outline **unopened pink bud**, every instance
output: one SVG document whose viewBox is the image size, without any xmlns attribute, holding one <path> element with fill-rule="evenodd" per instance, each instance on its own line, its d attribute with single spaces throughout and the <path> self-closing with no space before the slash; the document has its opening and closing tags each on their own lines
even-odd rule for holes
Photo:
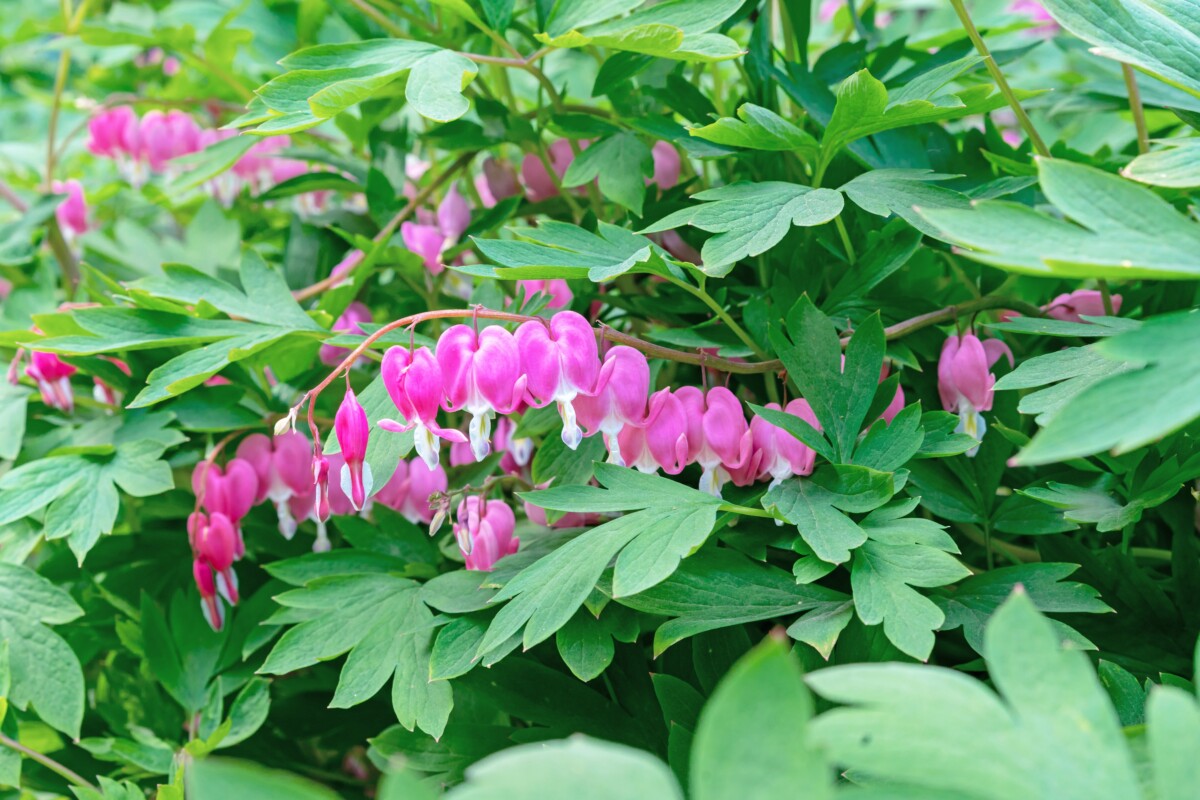
<svg viewBox="0 0 1200 800">
<path fill-rule="evenodd" d="M 335 416 L 335 432 L 345 462 L 340 479 L 343 490 L 350 498 L 355 510 L 361 510 L 371 492 L 373 481 L 370 465 L 365 463 L 366 454 L 370 430 L 370 424 L 365 410 L 358 401 L 353 391 L 349 387 Z"/>
</svg>

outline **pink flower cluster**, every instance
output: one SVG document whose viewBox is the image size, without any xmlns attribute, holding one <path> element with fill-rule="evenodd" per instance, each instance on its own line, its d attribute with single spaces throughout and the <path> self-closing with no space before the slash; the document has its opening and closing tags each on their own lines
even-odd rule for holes
<svg viewBox="0 0 1200 800">
<path fill-rule="evenodd" d="M 98 113 L 89 120 L 89 149 L 95 155 L 115 160 L 123 176 L 135 186 L 140 186 L 153 174 L 174 174 L 172 160 L 202 150 L 220 141 L 239 135 L 234 131 L 200 127 L 189 114 L 178 110 L 163 111 L 152 110 L 139 117 L 130 106 L 119 106 Z M 246 186 L 256 194 L 296 176 L 307 173 L 310 168 L 305 162 L 278 157 L 274 154 L 290 145 L 290 138 L 285 135 L 260 139 L 228 170 L 207 182 L 207 190 L 222 204 L 229 205 Z M 322 212 L 328 204 L 329 191 L 315 191 L 296 195 L 296 209 L 302 214 L 311 215 Z"/>
<path fill-rule="evenodd" d="M 815 456 L 809 448 L 761 417 L 748 421 L 740 401 L 725 387 L 666 389 L 651 394 L 649 363 L 640 351 L 623 345 L 610 348 L 601 361 L 593 328 L 580 314 L 563 310 L 548 320 L 527 320 L 512 333 L 501 327 L 452 326 L 440 338 L 435 349 L 393 347 L 383 356 L 382 379 L 402 419 L 380 419 L 378 426 L 392 432 L 413 432 L 417 455 L 431 470 L 437 466 L 442 439 L 457 447 L 468 445 L 476 461 L 491 453 L 492 422 L 496 416 L 516 413 L 525 406 L 542 407 L 555 402 L 563 421 L 562 440 L 575 449 L 585 436 L 602 435 L 612 463 L 676 475 L 693 462 L 702 468 L 701 489 L 718 495 L 726 481 L 741 485 L 811 473 Z M 369 432 L 363 411 L 349 392 L 338 415 L 357 422 L 337 427 L 340 446 L 347 459 L 345 483 L 353 490 L 360 481 L 370 482 L 350 453 L 365 455 Z M 467 433 L 439 424 L 440 410 L 468 412 L 470 419 Z M 818 425 L 805 400 L 792 400 L 785 411 Z M 891 415 L 903 405 L 903 396 L 899 392 Z"/>
<path fill-rule="evenodd" d="M 982 439 L 987 426 L 980 412 L 991 410 L 996 379 L 989 369 L 1003 354 L 1013 364 L 1013 356 L 1008 346 L 998 339 L 981 340 L 972 333 L 948 337 L 943 346 L 938 364 L 938 389 L 943 408 L 947 411 L 960 414 L 960 421 L 955 432 L 965 433 L 978 440 Z M 975 456 L 977 447 L 967 452 L 969 456 Z"/>
</svg>

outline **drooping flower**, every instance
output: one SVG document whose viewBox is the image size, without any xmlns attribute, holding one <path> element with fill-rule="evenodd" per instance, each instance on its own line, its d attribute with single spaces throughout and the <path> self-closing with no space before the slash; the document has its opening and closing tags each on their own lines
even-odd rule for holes
<svg viewBox="0 0 1200 800">
<path fill-rule="evenodd" d="M 84 197 L 83 188 L 79 180 L 72 179 L 65 181 L 54 181 L 51 189 L 57 194 L 66 194 L 67 198 L 61 202 L 55 211 L 56 219 L 62 232 L 68 241 L 87 232 L 89 228 L 87 203 Z"/>
<path fill-rule="evenodd" d="M 1097 290 L 1080 289 L 1072 292 L 1058 295 L 1041 309 L 1050 317 L 1059 320 L 1073 322 L 1086 322 L 1081 316 L 1106 316 L 1102 293 Z M 1122 302 L 1122 296 L 1114 293 L 1110 298 L 1114 314 L 1119 313 Z"/>
<path fill-rule="evenodd" d="M 679 474 L 689 462 L 688 422 L 684 405 L 670 389 L 663 389 L 650 397 L 647 416 L 641 426 L 626 425 L 618 436 L 620 453 L 629 466 L 647 474 L 655 473 L 660 467 L 666 474 Z"/>
<path fill-rule="evenodd" d="M 352 250 L 336 265 L 331 272 L 331 277 L 336 280 L 347 277 L 362 261 L 364 257 L 363 251 L 359 250 Z"/>
<path fill-rule="evenodd" d="M 532 153 L 525 156 L 521 169 L 521 177 L 526 189 L 526 194 L 531 202 L 540 202 L 555 196 L 559 193 L 556 183 L 551 177 L 540 157 Z M 548 149 L 550 163 L 560 182 L 575 157 L 569 140 L 564 138 L 551 143 Z M 586 147 L 586 142 L 580 141 L 579 145 L 581 149 Z"/>
<path fill-rule="evenodd" d="M 353 302 L 339 317 L 332 326 L 332 331 L 338 333 L 363 334 L 362 324 L 371 322 L 371 310 L 361 302 Z M 326 344 L 321 344 L 318 355 L 320 361 L 327 366 L 337 366 L 349 352 L 348 348 Z"/>
<path fill-rule="evenodd" d="M 99 376 L 93 376 L 93 397 L 97 402 L 112 406 L 118 406 L 121 402 L 123 397 L 122 393 Z M 131 369 L 125 361 L 110 356 L 101 356 L 112 364 L 126 376 L 131 376 Z"/>
<path fill-rule="evenodd" d="M 128 106 L 117 106 L 92 116 L 88 122 L 89 139 L 87 148 L 95 155 L 116 160 L 131 158 L 137 147 L 139 132 L 138 117 L 133 108 Z"/>
<path fill-rule="evenodd" d="M 719 497 L 721 488 L 730 478 L 733 471 L 742 468 L 751 454 L 753 440 L 740 403 L 731 391 L 721 386 L 713 387 L 705 394 L 696 387 L 682 387 L 676 393 L 685 408 L 688 430 L 689 460 L 699 464 L 703 470 L 699 489 Z"/>
<path fill-rule="evenodd" d="M 982 343 L 974 334 L 968 333 L 961 336 L 949 336 L 943 346 L 938 365 L 938 390 L 944 409 L 961 417 L 955 432 L 965 433 L 980 441 L 986 431 L 986 424 L 980 412 L 989 411 L 992 406 L 995 375 L 990 372 L 991 367 L 1001 355 L 1006 355 L 1011 365 L 1014 361 L 1011 352 L 1004 343 L 994 338 Z M 976 448 L 967 453 L 972 456 L 977 452 Z"/>
<path fill-rule="evenodd" d="M 312 462 L 312 475 L 315 489 L 312 501 L 312 513 L 321 526 L 329 519 L 331 513 L 329 493 L 330 460 L 322 453 L 316 453 Z"/>
<path fill-rule="evenodd" d="M 271 439 L 262 434 L 252 434 L 243 439 L 236 450 L 236 457 L 252 466 L 257 479 L 257 490 L 254 503 L 270 500 L 276 507 L 280 533 L 289 540 L 294 536 L 298 523 L 311 515 L 306 511 L 298 516 L 292 513 L 292 500 L 295 496 L 312 494 L 315 479 L 309 468 L 312 446 L 304 435 L 295 431 L 288 431 Z"/>
<path fill-rule="evenodd" d="M 370 466 L 365 461 L 370 429 L 370 425 L 366 411 L 358 401 L 354 392 L 348 388 L 335 416 L 334 429 L 345 462 L 339 477 L 339 482 L 344 492 L 349 496 L 355 511 L 361 511 L 373 487 L 373 478 Z"/>
<path fill-rule="evenodd" d="M 196 556 L 210 566 L 216 574 L 217 589 L 231 605 L 236 605 L 239 599 L 236 575 L 233 571 L 232 566 L 237 557 L 237 538 L 234 528 L 229 519 L 220 513 L 213 513 L 201 524 L 197 526 L 194 545 Z"/>
<path fill-rule="evenodd" d="M 194 558 L 193 563 L 193 577 L 201 596 L 201 609 L 206 621 L 214 631 L 220 631 L 223 627 L 225 619 L 224 612 L 224 606 L 218 593 L 212 568 L 200 558 Z"/>
<path fill-rule="evenodd" d="M 525 280 L 517 281 L 518 286 L 522 288 L 527 299 L 538 293 L 544 293 L 550 297 L 546 305 L 546 309 L 563 309 L 569 307 L 574 296 L 565 279 L 531 280 Z"/>
<path fill-rule="evenodd" d="M 398 512 L 411 522 L 428 524 L 432 520 L 435 513 L 429 502 L 430 497 L 436 493 L 444 493 L 448 487 L 448 479 L 444 469 L 439 465 L 431 469 L 420 459 L 414 459 L 409 462 L 401 461 L 391 479 L 375 495 L 376 502 Z"/>
<path fill-rule="evenodd" d="M 592 393 L 579 395 L 574 404 L 579 422 L 589 436 L 599 432 L 603 434 L 611 463 L 625 467 L 618 436 L 627 425 L 640 426 L 645 423 L 650 384 L 650 370 L 645 354 L 631 347 L 618 345 L 607 352 Z"/>
<path fill-rule="evenodd" d="M 198 151 L 200 144 L 200 129 L 191 116 L 179 110 L 172 110 L 165 113 L 157 110 L 148 111 L 142 118 L 140 125 L 140 149 L 137 155 L 149 165 L 151 171 L 158 173 L 167 171 L 170 159 Z"/>
<path fill-rule="evenodd" d="M 1014 0 L 1009 7 L 1010 12 L 1024 16 L 1037 24 L 1027 32 L 1031 35 L 1041 37 L 1051 37 L 1057 32 L 1058 28 L 1057 22 L 1043 4 L 1037 0 Z"/>
<path fill-rule="evenodd" d="M 70 379 L 77 371 L 76 367 L 64 361 L 54 354 L 35 350 L 30 352 L 29 362 L 25 369 L 26 376 L 33 380 L 37 386 L 43 402 L 48 406 L 67 413 L 73 413 L 74 405 L 74 397 Z"/>
<path fill-rule="evenodd" d="M 465 230 L 470 226 L 471 212 L 468 202 L 458 190 L 452 185 L 437 208 L 437 225 L 441 232 L 446 238 L 447 246 L 458 242 Z"/>
<path fill-rule="evenodd" d="M 471 326 L 460 324 L 447 329 L 440 337 L 435 350 L 444 381 L 445 409 L 452 411 L 463 409 L 470 413 L 469 438 L 476 461 L 482 461 L 490 451 L 491 420 L 496 413 L 507 414 L 514 411 L 523 398 L 527 381 L 521 370 L 521 357 L 516 338 L 501 326 L 490 326 L 478 333 Z"/>
<path fill-rule="evenodd" d="M 404 423 L 386 418 L 378 422 L 381 428 L 395 432 L 404 432 L 415 429 L 415 448 L 421 458 L 432 471 L 439 463 L 440 439 L 452 442 L 467 441 L 460 431 L 444 428 L 437 424 L 436 417 L 444 392 L 444 383 L 442 370 L 436 357 L 427 347 L 418 348 L 415 352 L 399 346 L 393 346 L 385 354 L 382 365 L 381 376 L 391 399 L 404 419 Z"/>
<path fill-rule="evenodd" d="M 501 470 L 507 474 L 516 475 L 522 474 L 531 461 L 533 453 L 534 443 L 530 437 L 515 437 L 517 426 L 508 416 L 500 418 L 497 422 L 494 437 L 495 450 L 503 450 L 504 454 L 500 463 Z"/>
<path fill-rule="evenodd" d="M 540 321 L 529 321 L 521 324 L 515 334 L 520 351 L 522 372 L 527 376 L 527 400 L 534 406 L 541 407 L 555 401 L 564 423 L 562 439 L 571 449 L 577 448 L 584 435 L 577 422 L 573 403 L 578 395 L 590 392 L 595 385 L 600 369 L 597 344 L 592 327 L 584 317 L 573 311 L 561 311 L 554 315 L 548 326 Z"/>
<path fill-rule="evenodd" d="M 499 201 L 518 194 L 520 188 L 515 171 L 508 162 L 502 162 L 490 157 L 484 161 L 481 172 L 475 179 L 474 184 L 481 201 L 485 208 L 493 208 Z"/>
<path fill-rule="evenodd" d="M 806 476 L 812 473 L 815 461 L 815 452 L 785 430 L 776 426 L 761 416 L 755 416 L 750 423 L 755 449 L 760 458 L 758 462 L 758 475 L 759 479 L 771 478 L 771 487 L 794 475 Z M 783 411 L 807 422 L 819 431 L 821 427 L 808 402 L 802 399 L 793 399 Z M 778 403 L 767 403 L 766 408 L 780 410 Z"/>
<path fill-rule="evenodd" d="M 445 266 L 442 262 L 441 254 L 446 242 L 446 237 L 436 225 L 417 222 L 404 222 L 401 226 L 401 236 L 406 248 L 423 259 L 424 264 L 431 274 L 438 275 L 443 271 Z"/>
<path fill-rule="evenodd" d="M 658 186 L 660 190 L 665 191 L 677 185 L 681 170 L 681 158 L 676 148 L 667 141 L 660 140 L 655 143 L 651 149 L 653 161 L 653 182 Z"/>
<path fill-rule="evenodd" d="M 898 383 L 896 389 L 891 401 L 879 417 L 887 423 L 890 423 L 895 417 L 905 406 L 905 397 L 903 389 Z M 882 364 L 879 382 L 881 383 L 886 380 L 889 374 L 889 367 L 886 361 Z"/>
<path fill-rule="evenodd" d="M 240 526 L 241 521 L 256 501 L 258 490 L 258 479 L 254 468 L 248 461 L 234 457 L 223 467 L 204 460 L 197 464 L 192 476 L 193 491 L 210 515 L 223 514 L 233 527 L 236 537 L 236 558 L 240 558 L 245 550 L 241 535 Z"/>
<path fill-rule="evenodd" d="M 511 508 L 500 500 L 487 501 L 473 495 L 461 501 L 457 511 L 457 521 L 454 526 L 455 537 L 465 561 L 466 569 L 476 571 L 491 571 L 498 559 L 516 552 L 519 546 L 519 539 L 514 537 L 515 517 Z"/>
</svg>

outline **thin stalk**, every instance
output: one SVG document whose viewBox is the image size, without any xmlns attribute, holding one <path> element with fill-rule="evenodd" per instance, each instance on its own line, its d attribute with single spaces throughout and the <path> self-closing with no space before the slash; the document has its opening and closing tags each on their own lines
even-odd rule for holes
<svg viewBox="0 0 1200 800">
<path fill-rule="evenodd" d="M 1098 279 L 1097 284 L 1100 292 L 1104 311 L 1106 316 L 1115 316 L 1115 312 L 1110 287 L 1105 279 Z"/>
<path fill-rule="evenodd" d="M 766 510 L 742 506 L 730 503 L 722 503 L 718 509 L 721 512 L 734 513 L 745 516 L 775 519 L 775 515 Z"/>
<path fill-rule="evenodd" d="M 842 217 L 840 213 L 834 220 L 837 229 L 848 258 L 849 263 L 853 264 L 857 260 L 855 251 Z"/>
<path fill-rule="evenodd" d="M 82 787 L 98 792 L 98 787 L 69 768 L 50 757 L 29 748 L 8 736 L 0 733 L 0 744 L 10 748 L 22 754 L 54 772 L 73 784 Z"/>
<path fill-rule="evenodd" d="M 1022 128 L 1030 140 L 1035 150 L 1040 156 L 1049 157 L 1050 152 L 1017 98 L 975 26 L 962 0 L 950 0 L 968 36 L 983 59 L 990 74 L 1014 112 Z"/>
<path fill-rule="evenodd" d="M 380 11 L 363 0 L 350 0 L 351 4 L 358 8 L 362 13 L 370 18 L 394 37 L 399 38 L 408 38 L 406 33 L 400 26 L 388 19 Z"/>
<path fill-rule="evenodd" d="M 695 287 L 685 281 L 680 280 L 668 275 L 667 281 L 687 292 L 705 304 L 735 335 L 745 345 L 760 359 L 765 359 L 767 354 L 761 349 L 745 329 L 741 327 L 723 307 L 702 287 Z"/>
<path fill-rule="evenodd" d="M 1139 88 L 1137 84 L 1134 70 L 1127 64 L 1122 63 L 1122 70 L 1137 134 L 1138 153 L 1143 154 L 1149 152 L 1149 141 L 1147 125 Z"/>
<path fill-rule="evenodd" d="M 65 47 L 60 54 L 53 90 L 51 110 L 48 123 L 46 159 L 43 190 L 49 194 L 52 188 L 57 159 L 57 131 L 62 101 L 70 66 L 70 52 Z M 63 288 L 67 300 L 72 300 L 80 279 L 78 264 L 63 236 L 56 217 L 52 216 L 47 223 L 47 241 L 62 270 Z M 70 0 L 62 0 L 61 6 L 66 36 L 74 35 L 82 22 L 90 0 L 85 0 L 74 13 Z"/>
</svg>

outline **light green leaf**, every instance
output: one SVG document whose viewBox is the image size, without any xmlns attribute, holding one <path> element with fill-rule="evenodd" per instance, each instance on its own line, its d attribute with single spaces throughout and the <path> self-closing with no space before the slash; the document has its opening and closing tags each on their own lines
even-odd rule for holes
<svg viewBox="0 0 1200 800">
<path fill-rule="evenodd" d="M 1151 689 L 1147 706 L 1148 740 L 1157 800 L 1188 800 L 1200 783 L 1200 761 L 1194 757 L 1200 744 L 1200 710 L 1194 696 L 1175 686 L 1155 686 Z"/>
<path fill-rule="evenodd" d="M 683 795 L 668 766 L 644 750 L 576 735 L 570 739 L 517 746 L 488 757 L 468 768 L 466 783 L 451 790 L 446 796 L 447 800 L 510 800 L 527 797 L 542 800 L 632 800 L 683 800 Z"/>
<path fill-rule="evenodd" d="M 563 177 L 563 187 L 577 187 L 598 179 L 600 191 L 603 195 L 641 217 L 645 193 L 645 184 L 643 178 L 653 176 L 653 163 L 650 148 L 632 132 L 622 132 L 597 141 L 583 151 L 573 160 Z"/>
<path fill-rule="evenodd" d="M 1200 137 L 1169 142 L 1172 146 L 1140 155 L 1132 160 L 1128 166 L 1121 171 L 1122 175 L 1133 180 L 1150 185 L 1172 188 L 1187 188 L 1200 187 Z"/>
<path fill-rule="evenodd" d="M 1169 279 L 1194 279 L 1200 272 L 1194 255 L 1200 244 L 1200 224 L 1177 212 L 1173 206 L 1146 187 L 1092 167 L 1044 157 L 1038 160 L 1040 183 L 1049 201 L 1073 223 L 1012 202 L 995 200 L 977 202 L 973 209 L 921 209 L 921 215 L 940 231 L 943 239 L 966 248 L 963 254 L 984 263 L 1021 273 L 1121 280 L 1140 278 Z"/>
<path fill-rule="evenodd" d="M 1044 0 L 1043 5 L 1064 28 L 1095 46 L 1094 52 L 1122 63 L 1128 63 L 1200 98 L 1200 23 L 1195 10 L 1185 2 L 1155 2 L 1151 0 Z"/>
<path fill-rule="evenodd" d="M 674 212 L 639 232 L 646 233 L 670 230 L 686 224 L 717 234 L 706 241 L 702 248 L 703 270 L 711 276 L 726 275 L 737 261 L 766 252 L 780 242 L 793 226 L 811 227 L 829 222 L 841 212 L 844 200 L 840 192 L 777 181 L 756 183 L 740 182 L 700 192 L 692 197 L 704 203 Z"/>
<path fill-rule="evenodd" d="M 290 773 L 266 768 L 250 762 L 218 758 L 206 758 L 195 761 L 185 772 L 188 800 L 231 800 L 235 798 L 254 798 L 258 800 L 337 800 L 338 794 L 322 785 Z"/>
<path fill-rule="evenodd" d="M 932 182 L 950 179 L 958 176 L 940 174 L 925 170 L 895 169 L 878 169 L 865 172 L 838 188 L 854 202 L 869 213 L 885 217 L 895 214 L 924 233 L 939 238 L 939 231 L 918 213 L 918 209 L 970 208 L 970 201 L 966 195 L 937 185 Z"/>
<path fill-rule="evenodd" d="M 813 715 L 813 701 L 805 684 L 800 663 L 784 641 L 770 637 L 738 661 L 721 682 L 700 715 L 690 759 L 691 785 L 695 800 L 743 800 L 749 786 L 761 797 L 786 797 L 801 786 L 806 800 L 823 800 L 834 796 L 831 771 L 820 752 L 806 744 L 808 723 Z"/>
<path fill-rule="evenodd" d="M 595 233 L 571 224 L 550 220 L 534 228 L 517 228 L 509 230 L 521 240 L 477 239 L 472 240 L 486 258 L 497 263 L 499 268 L 472 266 L 458 269 L 468 274 L 507 280 L 566 278 L 585 278 L 597 282 L 607 281 L 628 272 L 655 272 L 655 246 L 647 239 L 620 227 L 601 221 Z"/>
<path fill-rule="evenodd" d="M 415 110 L 423 116 L 439 122 L 448 122 L 459 118 L 469 110 L 470 103 L 462 93 L 478 73 L 478 68 L 474 62 L 453 51 L 441 50 L 422 59 L 412 68 L 405 90 L 406 97 Z"/>
<path fill-rule="evenodd" d="M 725 117 L 702 127 L 696 127 L 689 130 L 690 135 L 723 145 L 769 151 L 793 151 L 808 165 L 815 161 L 819 145 L 810 134 L 769 109 L 748 102 L 737 109 L 737 118 Z"/>
</svg>

